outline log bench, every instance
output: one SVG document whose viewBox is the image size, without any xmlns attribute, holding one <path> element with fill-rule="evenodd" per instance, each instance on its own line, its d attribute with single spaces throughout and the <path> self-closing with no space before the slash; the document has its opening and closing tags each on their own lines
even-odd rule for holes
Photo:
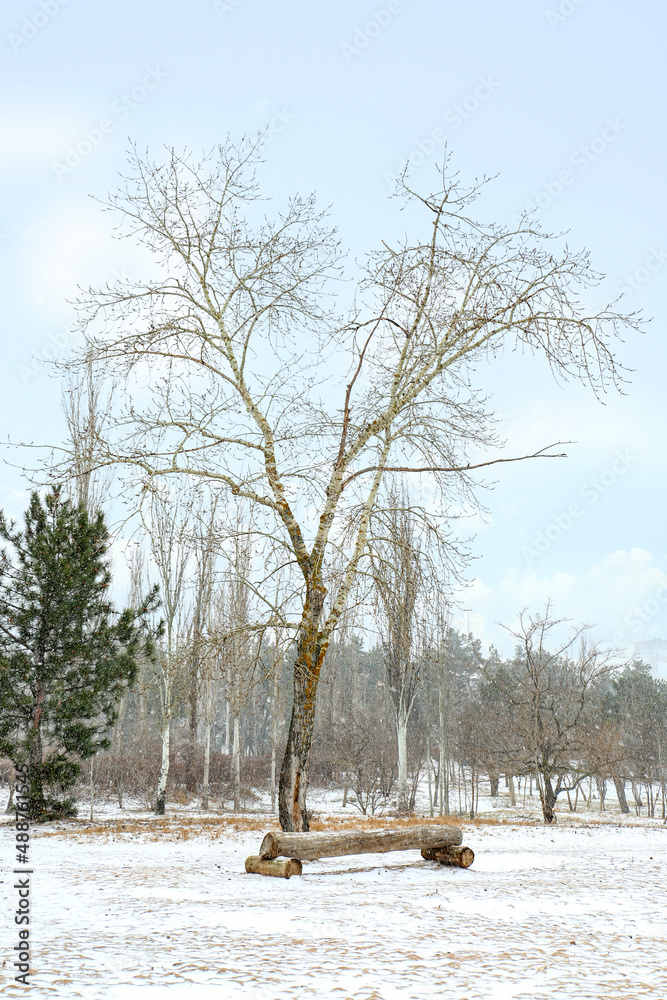
<svg viewBox="0 0 667 1000">
<path fill-rule="evenodd" d="M 375 830 L 349 830 L 333 832 L 297 833 L 269 832 L 264 836 L 258 854 L 246 858 L 245 869 L 248 873 L 289 878 L 294 874 L 302 874 L 302 862 L 328 857 L 409 850 L 420 850 L 423 859 L 437 861 L 443 865 L 468 868 L 474 860 L 474 853 L 470 848 L 461 846 L 462 832 L 456 827 L 441 825 L 420 826 Z"/>
</svg>

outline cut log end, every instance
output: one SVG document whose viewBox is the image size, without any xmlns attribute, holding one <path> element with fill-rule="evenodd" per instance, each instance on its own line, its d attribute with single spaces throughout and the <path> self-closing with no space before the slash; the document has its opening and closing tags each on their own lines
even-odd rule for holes
<svg viewBox="0 0 667 1000">
<path fill-rule="evenodd" d="M 289 878 L 293 875 L 302 875 L 302 862 L 296 859 L 278 860 L 264 859 L 258 856 L 249 856 L 245 862 L 245 869 L 247 873 L 257 874 L 267 876 Z"/>
<path fill-rule="evenodd" d="M 453 866 L 467 868 L 471 866 L 474 860 L 474 852 L 470 848 L 463 846 L 453 846 L 442 848 L 425 848 L 421 850 L 421 854 L 424 859 L 436 861 L 447 866 Z"/>
</svg>

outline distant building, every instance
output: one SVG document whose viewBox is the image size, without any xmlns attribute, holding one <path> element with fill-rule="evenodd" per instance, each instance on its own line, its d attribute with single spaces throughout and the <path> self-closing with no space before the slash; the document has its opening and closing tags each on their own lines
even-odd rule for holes
<svg viewBox="0 0 667 1000">
<path fill-rule="evenodd" d="M 659 639 L 653 639 L 637 642 L 635 643 L 634 648 L 635 657 L 650 665 L 652 669 L 652 674 L 655 679 L 667 680 L 667 640 Z"/>
</svg>

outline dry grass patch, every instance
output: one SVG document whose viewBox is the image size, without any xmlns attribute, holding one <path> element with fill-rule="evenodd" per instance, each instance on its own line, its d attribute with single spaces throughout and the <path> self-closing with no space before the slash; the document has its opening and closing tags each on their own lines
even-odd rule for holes
<svg viewBox="0 0 667 1000">
<path fill-rule="evenodd" d="M 229 833 L 248 832 L 261 832 L 267 825 L 267 820 L 257 817 L 176 816 L 161 817 L 117 818 L 93 822 L 82 820 L 72 820 L 55 826 L 37 827 L 34 832 L 39 836 L 92 840 L 101 838 L 114 839 L 136 836 L 149 841 L 167 841 L 186 840 L 203 836 L 213 839 L 220 839 Z"/>
</svg>

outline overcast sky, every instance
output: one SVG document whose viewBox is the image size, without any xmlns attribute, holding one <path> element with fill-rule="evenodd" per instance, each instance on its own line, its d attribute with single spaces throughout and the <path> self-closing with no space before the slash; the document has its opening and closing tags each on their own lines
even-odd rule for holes
<svg viewBox="0 0 667 1000">
<path fill-rule="evenodd" d="M 63 434 L 58 382 L 47 375 L 43 358 L 75 348 L 71 327 L 77 286 L 135 272 L 131 247 L 112 239 L 112 221 L 94 202 L 116 186 L 130 139 L 157 154 L 162 144 L 199 149 L 270 126 L 272 136 L 264 178 L 272 194 L 316 190 L 355 255 L 371 249 L 396 228 L 396 203 L 388 202 L 392 177 L 409 161 L 414 178 L 425 183 L 446 142 L 464 180 L 498 174 L 484 208 L 505 222 L 532 204 L 549 230 L 570 230 L 569 246 L 590 249 L 594 265 L 608 275 L 596 303 L 625 288 L 627 309 L 643 308 L 652 321 L 643 337 L 633 336 L 619 348 L 619 359 L 634 370 L 624 396 L 610 396 L 603 405 L 578 385 L 555 386 L 545 363 L 511 354 L 478 375 L 492 395 L 510 455 L 561 440 L 573 441 L 564 460 L 500 467 L 495 488 L 484 495 L 489 517 L 477 525 L 466 622 L 486 643 L 502 641 L 497 621 L 509 622 L 523 606 L 536 611 L 551 594 L 557 613 L 597 624 L 598 637 L 630 648 L 637 639 L 667 636 L 667 577 L 665 431 L 667 420 L 664 331 L 667 308 L 667 205 L 665 197 L 665 8 L 659 3 L 583 0 L 448 3 L 436 0 L 319 4 L 313 2 L 118 0 L 112 4 L 7 0 L 0 15 L 3 48 L 0 166 L 4 195 L 1 213 L 3 367 L 0 400 L 3 439 L 58 440 Z M 17 516 L 25 506 L 26 484 L 17 471 L 4 465 L 0 483 L 0 506 Z"/>
</svg>

